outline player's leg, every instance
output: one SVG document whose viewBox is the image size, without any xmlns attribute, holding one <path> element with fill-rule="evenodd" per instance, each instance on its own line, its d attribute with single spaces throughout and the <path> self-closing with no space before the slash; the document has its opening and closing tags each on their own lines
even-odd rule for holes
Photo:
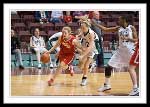
<svg viewBox="0 0 150 107">
<path fill-rule="evenodd" d="M 139 67 L 140 66 L 136 67 L 136 71 L 137 79 L 137 84 L 139 88 Z"/>
<path fill-rule="evenodd" d="M 20 69 L 24 69 L 23 62 L 22 63 L 22 58 L 20 49 L 15 49 L 14 51 L 17 58 L 17 60 L 19 63 L 19 67 Z"/>
<path fill-rule="evenodd" d="M 65 61 L 68 66 L 68 68 L 67 68 L 69 71 L 71 76 L 75 75 L 74 74 L 74 72 L 73 68 L 72 63 L 74 59 L 75 55 L 68 55 L 67 60 Z"/>
<path fill-rule="evenodd" d="M 90 63 L 94 60 L 90 57 L 88 57 L 84 65 L 83 74 L 82 81 L 81 82 L 81 86 L 85 86 L 87 83 L 87 76 L 89 68 Z"/>
<path fill-rule="evenodd" d="M 58 56 L 60 49 L 60 47 L 58 47 L 55 49 L 56 53 L 53 65 L 55 67 L 57 67 L 59 59 Z"/>
<path fill-rule="evenodd" d="M 36 54 L 37 59 L 38 63 L 38 68 L 41 69 L 41 65 L 40 56 L 40 49 L 38 48 L 33 48 Z"/>
<path fill-rule="evenodd" d="M 128 49 L 127 48 L 121 47 L 120 48 L 119 47 L 108 62 L 107 66 L 105 68 L 105 73 L 104 71 L 105 75 L 105 81 L 103 86 L 98 89 L 98 91 L 102 92 L 108 90 L 112 89 L 111 88 L 110 81 L 111 76 L 111 72 L 114 66 L 114 68 L 120 68 L 125 65 L 127 64 L 128 66 L 129 60 L 127 60 L 131 58 L 129 58 Z"/>
<path fill-rule="evenodd" d="M 98 54 L 95 54 L 93 59 L 90 65 L 89 66 L 89 72 L 92 72 L 94 68 L 95 68 L 97 64 L 96 65 L 96 61 Z"/>
<path fill-rule="evenodd" d="M 66 65 L 65 62 L 61 61 L 56 70 L 56 73 L 53 75 L 52 76 L 48 82 L 48 85 L 51 86 L 55 79 L 62 71 L 62 70 L 66 70 L 68 67 L 67 63 Z"/>
<path fill-rule="evenodd" d="M 84 59 L 79 59 L 79 64 L 78 65 L 79 69 L 83 71 L 84 69 L 85 62 L 87 61 L 87 57 L 82 58 Z"/>
<path fill-rule="evenodd" d="M 134 96 L 139 94 L 139 91 L 137 81 L 137 74 L 135 70 L 136 68 L 136 66 L 132 65 L 130 65 L 129 68 L 129 72 L 133 85 L 132 91 L 129 93 L 130 96 Z"/>
<path fill-rule="evenodd" d="M 138 68 L 139 61 L 139 57 L 138 48 L 137 48 L 132 56 L 130 60 L 130 62 L 129 71 L 128 69 L 132 82 L 133 86 L 132 91 L 128 94 L 131 96 L 139 95 L 138 82 L 138 77 L 139 79 L 138 75 L 139 76 L 137 71 L 136 73 L 136 68 Z"/>
<path fill-rule="evenodd" d="M 110 90 L 111 88 L 110 82 L 111 72 L 113 68 L 110 66 L 108 64 L 106 68 L 105 66 L 105 81 L 103 86 L 98 89 L 98 91 L 103 92 L 107 90 Z"/>
</svg>

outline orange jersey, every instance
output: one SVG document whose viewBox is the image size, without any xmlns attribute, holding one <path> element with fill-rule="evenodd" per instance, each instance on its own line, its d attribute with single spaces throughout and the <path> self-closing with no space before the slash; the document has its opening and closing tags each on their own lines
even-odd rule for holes
<svg viewBox="0 0 150 107">
<path fill-rule="evenodd" d="M 71 34 L 69 40 L 64 40 L 62 35 L 61 39 L 60 43 L 61 41 L 60 50 L 60 54 L 75 54 L 75 47 L 72 43 L 72 41 L 76 38 L 72 35 Z"/>
</svg>

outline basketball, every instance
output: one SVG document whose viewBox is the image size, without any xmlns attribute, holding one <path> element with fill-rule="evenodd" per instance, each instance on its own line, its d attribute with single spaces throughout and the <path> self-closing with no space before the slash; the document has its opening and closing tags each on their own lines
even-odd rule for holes
<svg viewBox="0 0 150 107">
<path fill-rule="evenodd" d="M 44 53 L 40 56 L 42 57 L 40 58 L 42 63 L 44 63 L 44 64 L 49 62 L 50 61 L 50 57 L 48 53 Z"/>
</svg>

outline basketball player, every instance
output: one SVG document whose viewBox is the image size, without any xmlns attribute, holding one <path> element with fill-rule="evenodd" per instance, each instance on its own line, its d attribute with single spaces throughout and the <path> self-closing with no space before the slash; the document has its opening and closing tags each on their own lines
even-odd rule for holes
<svg viewBox="0 0 150 107">
<path fill-rule="evenodd" d="M 57 43 L 58 39 L 62 34 L 62 32 L 58 32 L 54 34 L 49 38 L 48 44 L 49 42 L 50 49 Z M 56 47 L 58 48 L 54 49 L 56 53 L 56 55 L 57 57 L 57 53 L 60 51 L 60 47 Z M 58 63 L 58 58 L 55 58 L 54 63 L 54 67 L 58 66 L 56 64 L 57 61 Z"/>
<path fill-rule="evenodd" d="M 133 86 L 132 90 L 129 94 L 129 96 L 138 96 L 139 95 L 139 91 L 138 87 L 139 83 L 138 85 L 139 81 L 138 82 L 139 78 L 139 72 L 135 70 L 139 67 L 139 43 L 138 42 L 134 45 L 136 45 L 135 51 L 130 60 L 129 72 L 130 74 Z"/>
<path fill-rule="evenodd" d="M 35 52 L 36 54 L 37 59 L 38 63 L 38 68 L 41 69 L 41 67 L 40 54 L 41 54 L 47 51 L 47 49 L 45 47 L 45 42 L 43 38 L 43 37 L 40 36 L 40 32 L 39 28 L 35 28 L 34 30 L 34 34 L 30 39 L 30 43 L 31 51 Z"/>
<path fill-rule="evenodd" d="M 129 67 L 129 65 L 130 59 L 132 55 L 134 52 L 134 47 L 135 49 L 134 42 L 136 42 L 138 40 L 137 37 L 137 33 L 135 27 L 129 24 L 128 22 L 128 18 L 124 16 L 120 16 L 119 19 L 119 26 L 108 28 L 105 27 L 101 25 L 96 24 L 93 20 L 92 23 L 100 28 L 105 31 L 112 32 L 118 31 L 119 41 L 119 46 L 118 48 L 109 61 L 107 67 L 105 69 L 105 79 L 104 86 L 103 86 L 98 89 L 98 91 L 102 92 L 108 90 L 112 89 L 111 88 L 110 82 L 111 72 L 112 69 L 115 68 Z M 135 76 L 134 75 L 130 73 L 132 75 L 131 78 Z"/>
<path fill-rule="evenodd" d="M 98 51 L 95 44 L 95 40 L 99 39 L 98 38 L 97 34 L 92 30 L 91 31 L 90 24 L 88 21 L 89 20 L 81 20 L 80 22 L 80 26 L 82 33 L 83 31 L 82 42 L 83 42 L 82 45 L 85 50 L 82 54 L 83 55 L 79 56 L 79 61 L 81 62 L 80 65 L 81 65 L 80 68 L 83 72 L 83 78 L 82 76 L 81 86 L 85 86 L 87 83 L 87 75 L 89 70 L 89 66 L 92 62 L 94 58 L 96 58 L 97 53 L 98 55 Z"/>
<path fill-rule="evenodd" d="M 51 86 L 54 81 L 56 77 L 62 70 L 66 70 L 73 60 L 75 55 L 75 51 L 76 47 L 82 50 L 82 46 L 79 43 L 75 38 L 72 34 L 71 36 L 71 28 L 69 27 L 63 27 L 62 32 L 62 36 L 60 37 L 59 38 L 57 42 L 48 52 L 49 53 L 50 53 L 55 49 L 58 47 L 60 47 L 59 55 L 58 55 L 60 62 L 56 70 L 56 73 L 52 76 L 48 82 L 48 85 Z"/>
</svg>

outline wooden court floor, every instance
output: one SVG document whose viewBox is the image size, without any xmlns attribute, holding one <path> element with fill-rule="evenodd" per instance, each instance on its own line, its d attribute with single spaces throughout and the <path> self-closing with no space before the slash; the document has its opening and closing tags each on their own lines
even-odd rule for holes
<svg viewBox="0 0 150 107">
<path fill-rule="evenodd" d="M 75 69 L 75 73 L 73 77 L 69 76 L 71 75 L 67 73 L 69 72 L 64 71 L 57 77 L 53 86 L 49 86 L 47 85 L 47 81 L 49 78 L 49 76 L 55 72 L 55 69 L 45 68 L 39 70 L 36 68 L 26 68 L 25 70 L 21 71 L 17 68 L 11 70 L 11 96 L 127 96 L 132 86 L 130 77 L 128 72 L 114 72 L 111 79 L 112 90 L 110 90 L 106 92 L 98 92 L 97 89 L 102 85 L 103 85 L 104 80 L 104 76 L 103 69 L 99 68 L 97 68 L 90 73 L 88 75 L 88 82 L 87 86 L 80 86 L 80 84 L 82 76 L 81 71 L 76 68 L 78 67 L 74 67 Z"/>
</svg>

